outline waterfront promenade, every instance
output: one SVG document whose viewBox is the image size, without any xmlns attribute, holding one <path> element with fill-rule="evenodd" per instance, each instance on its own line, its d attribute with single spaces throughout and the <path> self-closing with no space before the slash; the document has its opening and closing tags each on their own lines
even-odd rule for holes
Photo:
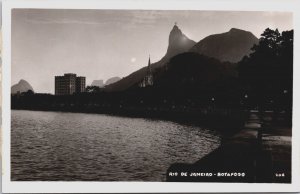
<svg viewBox="0 0 300 194">
<path fill-rule="evenodd" d="M 248 119 L 241 131 L 231 137 L 223 138 L 221 146 L 210 154 L 193 164 L 175 164 L 171 165 L 167 172 L 167 181 L 206 182 L 241 182 L 280 183 L 287 183 L 291 182 L 291 134 L 292 136 L 291 126 L 287 125 L 286 117 L 286 113 L 275 113 L 271 111 L 260 113 L 256 111 L 250 111 Z"/>
</svg>

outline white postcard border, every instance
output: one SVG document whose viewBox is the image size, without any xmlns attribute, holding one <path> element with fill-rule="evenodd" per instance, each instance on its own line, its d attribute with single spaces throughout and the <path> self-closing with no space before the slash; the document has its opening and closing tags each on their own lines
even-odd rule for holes
<svg viewBox="0 0 300 194">
<path fill-rule="evenodd" d="M 2 4 L 3 18 L 3 70 L 2 80 L 3 95 L 2 108 L 3 114 L 2 158 L 2 191 L 6 193 L 61 193 L 65 192 L 72 193 L 94 193 L 103 192 L 107 193 L 136 192 L 234 192 L 300 192 L 300 119 L 300 104 L 300 81 L 299 77 L 300 73 L 299 65 L 300 59 L 300 41 L 299 30 L 300 13 L 295 10 L 300 7 L 300 1 L 294 0 L 254 0 L 250 1 L 232 0 L 84 0 L 18 0 L 3 0 Z M 33 182 L 22 181 L 18 182 L 10 181 L 10 97 L 11 75 L 11 8 L 49 8 L 62 9 L 66 8 L 71 9 L 133 9 L 156 10 L 217 10 L 240 11 L 286 11 L 293 12 L 294 28 L 295 35 L 294 42 L 294 80 L 293 103 L 293 119 L 292 142 L 292 184 L 269 184 L 253 183 L 249 184 L 243 183 L 180 183 L 158 182 L 53 182 Z"/>
</svg>

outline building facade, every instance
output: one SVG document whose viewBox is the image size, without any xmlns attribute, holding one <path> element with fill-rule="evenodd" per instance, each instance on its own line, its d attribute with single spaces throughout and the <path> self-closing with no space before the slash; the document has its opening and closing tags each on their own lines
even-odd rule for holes
<svg viewBox="0 0 300 194">
<path fill-rule="evenodd" d="M 55 76 L 55 95 L 71 95 L 75 93 L 76 92 L 84 92 L 85 90 L 85 77 L 77 77 L 76 74 L 71 73 L 67 73 L 62 76 Z"/>
<path fill-rule="evenodd" d="M 86 82 L 86 78 L 81 76 L 80 77 L 76 77 L 76 88 L 75 92 L 78 93 L 85 92 Z"/>
</svg>

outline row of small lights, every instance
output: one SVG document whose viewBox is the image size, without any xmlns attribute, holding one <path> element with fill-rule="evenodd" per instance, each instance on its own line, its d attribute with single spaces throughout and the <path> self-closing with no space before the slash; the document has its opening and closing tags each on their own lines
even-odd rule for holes
<svg viewBox="0 0 300 194">
<path fill-rule="evenodd" d="M 283 93 L 286 94 L 288 93 L 288 90 L 283 90 Z M 244 97 L 246 100 L 248 98 L 248 94 L 245 94 Z M 214 96 L 213 98 L 212 96 L 211 101 L 213 101 L 214 103 L 215 99 Z"/>
<path fill-rule="evenodd" d="M 215 97 L 212 97 L 211 100 L 213 103 L 215 101 Z M 244 97 L 246 99 L 248 99 L 248 94 L 245 94 Z M 283 93 L 286 94 L 288 93 L 288 90 L 284 90 Z M 142 99 L 140 102 L 141 103 L 143 103 Z M 166 100 L 164 100 L 164 103 L 166 103 Z"/>
</svg>

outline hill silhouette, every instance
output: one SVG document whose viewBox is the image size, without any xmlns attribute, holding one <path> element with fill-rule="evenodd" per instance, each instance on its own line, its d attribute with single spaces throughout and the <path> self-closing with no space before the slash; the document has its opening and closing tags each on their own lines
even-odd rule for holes
<svg viewBox="0 0 300 194">
<path fill-rule="evenodd" d="M 174 56 L 176 57 L 171 58 L 169 62 L 164 70 L 160 71 L 161 76 L 158 75 L 155 81 L 156 85 L 159 85 L 159 87 L 178 88 L 184 88 L 188 87 L 195 88 L 199 88 L 206 87 L 207 85 L 222 79 L 222 80 L 231 77 L 235 77 L 236 73 L 231 63 L 223 63 L 218 60 L 196 53 L 191 52 L 187 52 Z"/>
<path fill-rule="evenodd" d="M 186 52 L 195 52 L 199 54 L 209 56 L 207 57 L 212 57 L 221 61 L 226 61 L 235 63 L 240 61 L 243 57 L 251 53 L 251 49 L 257 42 L 258 44 L 258 39 L 250 32 L 238 29 L 233 28 L 229 31 L 221 34 L 217 34 L 209 36 L 196 43 L 183 34 L 179 27 L 175 24 L 169 35 L 169 43 L 167 51 L 165 55 L 161 60 L 157 62 L 152 64 L 151 66 L 154 71 L 161 71 L 157 69 L 159 69 L 167 64 L 171 58 L 179 54 Z M 107 91 L 123 91 L 129 88 L 133 87 L 145 77 L 148 68 L 144 67 L 124 78 L 119 81 L 109 85 L 104 89 Z"/>
<path fill-rule="evenodd" d="M 258 39 L 250 32 L 234 28 L 229 31 L 224 33 L 211 35 L 205 38 L 200 41 L 195 45 L 193 47 L 190 51 L 205 55 L 211 57 L 215 58 L 221 61 L 227 61 L 235 63 L 240 61 L 243 57 L 251 53 L 251 49 L 254 45 L 258 43 Z"/>
<path fill-rule="evenodd" d="M 236 65 L 228 62 L 220 62 L 219 60 L 192 52 L 184 52 L 186 53 L 179 54 L 171 58 L 169 62 L 164 66 L 158 69 L 154 74 L 154 86 L 143 89 L 136 84 L 128 90 L 135 91 L 140 94 L 142 89 L 144 94 L 156 99 L 166 98 L 180 101 L 188 99 L 193 99 L 194 102 L 200 100 L 199 104 L 206 104 L 210 101 L 212 97 L 217 98 L 219 103 L 222 97 L 222 101 L 230 102 L 235 100 L 237 93 L 239 87 L 238 76 Z"/>
<path fill-rule="evenodd" d="M 14 94 L 21 93 L 29 91 L 29 90 L 34 91 L 31 85 L 25 80 L 21 79 L 19 82 L 11 87 L 11 94 Z"/>
</svg>

